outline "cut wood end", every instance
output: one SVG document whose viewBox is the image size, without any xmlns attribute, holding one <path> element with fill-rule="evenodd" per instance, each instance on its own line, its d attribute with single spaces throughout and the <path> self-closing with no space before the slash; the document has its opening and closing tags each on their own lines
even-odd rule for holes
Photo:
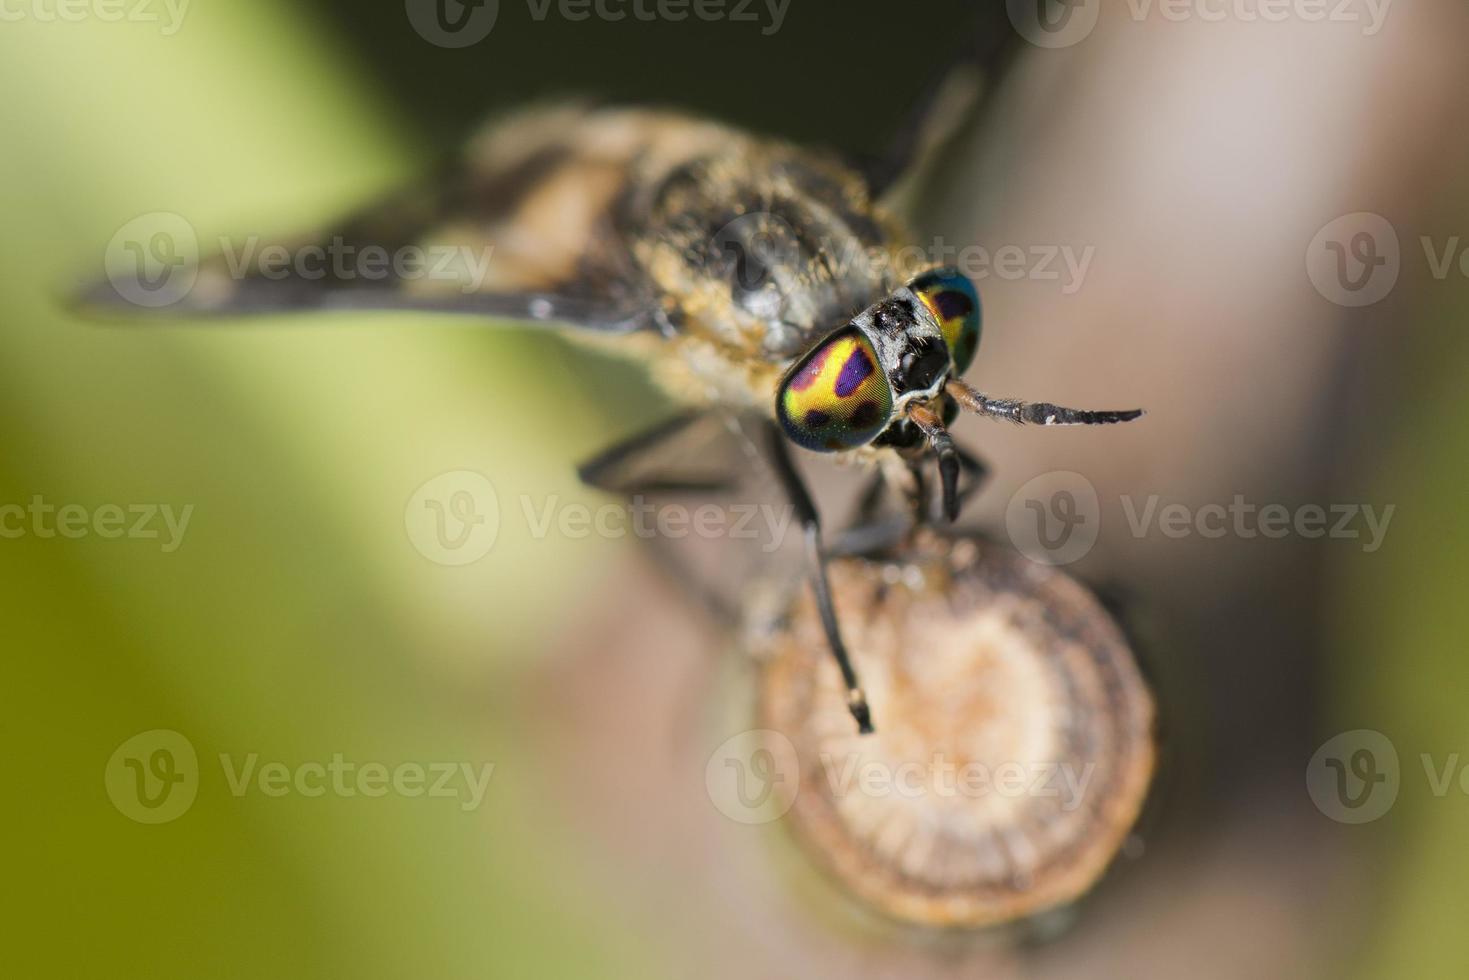
<svg viewBox="0 0 1469 980">
<path fill-rule="evenodd" d="M 930 542 L 901 565 L 842 560 L 829 570 L 846 637 L 872 706 L 876 735 L 857 736 L 814 604 L 803 589 L 779 627 L 762 631 L 757 654 L 763 664 L 759 694 L 761 725 L 788 736 L 800 771 L 777 783 L 800 840 L 848 889 L 894 918 L 929 925 L 978 927 L 1012 921 L 1075 901 L 1095 883 L 1120 848 L 1141 809 L 1154 767 L 1153 703 L 1122 633 L 1091 593 L 1070 577 L 987 541 L 965 540 L 950 544 Z"/>
</svg>

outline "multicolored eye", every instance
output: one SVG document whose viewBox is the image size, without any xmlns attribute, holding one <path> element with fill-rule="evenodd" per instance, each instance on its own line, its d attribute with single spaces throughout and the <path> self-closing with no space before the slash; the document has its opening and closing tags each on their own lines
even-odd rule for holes
<svg viewBox="0 0 1469 980">
<path fill-rule="evenodd" d="M 819 452 L 833 452 L 854 449 L 872 441 L 886 426 L 892 413 L 893 395 L 869 340 L 853 327 L 829 337 L 798 363 L 786 378 L 777 396 L 777 416 L 789 439 L 804 448 Z"/>
<path fill-rule="evenodd" d="M 979 297 L 971 281 L 953 268 L 944 268 L 925 273 L 908 286 L 924 303 L 939 322 L 953 361 L 955 374 L 962 374 L 972 362 L 977 351 L 981 335 L 982 313 Z"/>
</svg>

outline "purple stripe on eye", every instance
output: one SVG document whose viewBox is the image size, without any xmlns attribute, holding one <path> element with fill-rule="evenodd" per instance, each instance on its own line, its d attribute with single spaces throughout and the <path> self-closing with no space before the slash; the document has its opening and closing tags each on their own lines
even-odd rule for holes
<svg viewBox="0 0 1469 980">
<path fill-rule="evenodd" d="M 835 394 L 839 397 L 848 397 L 874 372 L 874 365 L 864 350 L 858 349 L 852 352 L 843 366 L 835 386 Z"/>
<path fill-rule="evenodd" d="M 973 305 L 969 297 L 962 292 L 953 290 L 940 291 L 933 299 L 939 310 L 941 317 L 945 321 L 961 317 L 967 317 L 973 310 Z"/>
<path fill-rule="evenodd" d="M 809 361 L 792 379 L 789 385 L 790 390 L 799 392 L 810 388 L 817 380 L 831 352 L 831 345 L 827 345 L 814 353 Z"/>
</svg>

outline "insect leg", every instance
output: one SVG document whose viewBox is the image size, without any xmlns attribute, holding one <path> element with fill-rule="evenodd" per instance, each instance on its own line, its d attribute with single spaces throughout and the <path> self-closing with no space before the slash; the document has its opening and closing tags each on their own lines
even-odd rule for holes
<svg viewBox="0 0 1469 980">
<path fill-rule="evenodd" d="M 951 523 L 957 519 L 959 511 L 958 484 L 961 473 L 961 466 L 956 445 L 937 413 L 921 405 L 914 405 L 909 409 L 908 416 L 922 432 L 937 457 L 941 476 L 943 516 Z"/>
<path fill-rule="evenodd" d="M 968 478 L 967 482 L 962 482 L 956 494 L 961 510 L 964 503 L 987 482 L 989 475 L 989 466 L 961 446 L 956 444 L 954 448 L 962 470 Z"/>
<path fill-rule="evenodd" d="M 734 488 L 733 474 L 704 479 L 650 477 L 646 478 L 629 478 L 618 472 L 632 466 L 638 459 L 649 457 L 704 416 L 702 412 L 685 412 L 658 423 L 610 447 L 578 465 L 578 475 L 583 483 L 610 493 L 630 495 L 641 493 L 720 493 Z"/>
<path fill-rule="evenodd" d="M 956 508 L 960 511 L 971 496 L 978 492 L 988 480 L 989 468 L 985 463 L 956 443 L 953 448 L 961 470 L 960 480 L 955 496 Z M 934 514 L 931 523 L 943 533 L 953 533 L 962 536 L 964 532 L 960 532 L 952 528 L 952 523 L 940 521 L 942 501 L 935 504 Z"/>
<path fill-rule="evenodd" d="M 636 469 L 636 463 L 652 456 L 705 416 L 699 412 L 685 412 L 659 423 L 610 447 L 578 466 L 578 474 L 583 483 L 606 492 L 628 497 L 649 494 L 716 494 L 734 489 L 737 481 L 734 474 L 702 479 L 687 479 L 629 476 L 626 471 Z M 674 551 L 663 538 L 656 536 L 649 539 L 649 553 L 662 570 L 681 586 L 689 590 L 722 624 L 738 623 L 739 613 L 717 589 L 692 572 L 687 561 Z"/>
<path fill-rule="evenodd" d="M 888 483 L 887 475 L 880 470 L 873 474 L 858 500 L 858 504 L 850 526 L 857 527 L 870 524 L 875 518 L 886 494 Z"/>
<path fill-rule="evenodd" d="M 928 490 L 923 468 L 925 460 L 921 457 L 908 461 L 917 487 L 913 504 L 915 520 L 924 520 L 929 524 L 936 527 L 952 524 L 968 499 L 981 488 L 988 478 L 989 468 L 976 457 L 955 442 L 950 440 L 949 448 L 960 472 L 952 497 L 954 518 L 950 519 L 946 509 L 949 505 L 947 492 L 932 498 Z"/>
<path fill-rule="evenodd" d="M 804 531 L 811 573 L 811 583 L 825 633 L 847 689 L 848 707 L 862 734 L 872 734 L 870 710 L 840 632 L 828 579 L 826 565 L 827 557 L 823 550 L 819 517 L 812 498 L 790 456 L 784 434 L 772 423 L 767 423 L 769 449 L 774 470 L 795 510 Z"/>
<path fill-rule="evenodd" d="M 889 489 L 890 475 L 880 470 L 873 474 L 860 496 L 852 520 L 826 548 L 827 559 L 852 557 L 877 558 L 886 553 L 902 540 L 912 527 L 912 521 L 905 515 L 891 515 L 881 519 L 880 509 Z"/>
<path fill-rule="evenodd" d="M 904 516 L 894 515 L 884 519 L 847 527 L 825 551 L 828 559 L 853 557 L 871 559 L 878 559 L 887 554 L 907 536 L 913 527 L 911 520 Z"/>
<path fill-rule="evenodd" d="M 827 559 L 851 557 L 880 558 L 901 542 L 913 527 L 913 519 L 902 514 L 880 519 L 878 509 L 888 487 L 888 476 L 879 472 L 864 490 L 853 520 L 826 549 Z M 956 443 L 954 449 L 962 474 L 956 497 L 960 507 L 986 483 L 990 469 L 979 459 Z M 936 510 L 930 517 L 929 523 L 939 527 L 942 523 Z M 920 486 L 924 486 L 920 472 L 916 475 Z M 920 499 L 926 495 L 920 490 Z"/>
</svg>

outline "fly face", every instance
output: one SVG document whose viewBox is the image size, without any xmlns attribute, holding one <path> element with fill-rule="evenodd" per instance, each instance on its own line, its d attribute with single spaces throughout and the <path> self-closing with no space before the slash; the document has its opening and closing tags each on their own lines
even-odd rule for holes
<svg viewBox="0 0 1469 980">
<path fill-rule="evenodd" d="M 1091 411 L 988 397 L 959 379 L 976 354 L 982 327 L 981 303 L 973 284 L 955 269 L 943 268 L 926 272 L 867 309 L 814 346 L 782 379 L 777 393 L 776 418 L 789 439 L 804 448 L 820 452 L 850 451 L 869 445 L 911 452 L 927 444 L 939 461 L 945 514 L 951 521 L 957 517 L 960 500 L 958 485 L 961 457 L 947 429 L 961 409 L 1014 422 L 1046 425 L 1109 424 L 1140 418 L 1142 411 Z"/>
<path fill-rule="evenodd" d="M 908 419 L 914 411 L 937 408 L 944 415 L 952 403 L 943 388 L 972 362 L 981 331 L 981 307 L 972 283 L 951 268 L 928 272 L 869 307 L 836 332 L 825 337 L 793 367 L 782 382 L 777 401 L 777 416 L 789 438 L 806 449 L 823 452 L 849 451 L 870 443 L 899 446 L 910 444 Z"/>
<path fill-rule="evenodd" d="M 957 412 L 957 405 L 944 389 L 972 360 L 981 331 L 981 310 L 977 293 L 969 280 L 950 268 L 928 272 L 869 307 L 836 332 L 824 338 L 790 370 L 780 385 L 776 413 L 785 434 L 800 447 L 819 452 L 847 452 L 869 444 L 909 450 L 935 439 L 944 473 L 947 500 L 954 499 L 959 466 L 944 426 Z"/>
</svg>

